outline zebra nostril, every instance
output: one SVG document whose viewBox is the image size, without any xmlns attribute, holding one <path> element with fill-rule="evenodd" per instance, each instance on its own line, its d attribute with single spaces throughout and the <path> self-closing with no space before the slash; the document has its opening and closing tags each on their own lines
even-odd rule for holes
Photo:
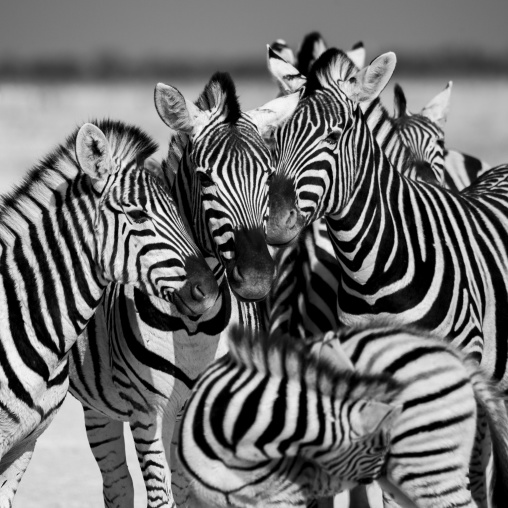
<svg viewBox="0 0 508 508">
<path fill-rule="evenodd" d="M 202 301 L 206 297 L 205 293 L 201 290 L 201 287 L 197 284 L 191 286 L 191 295 L 194 300 L 198 301 Z"/>
<path fill-rule="evenodd" d="M 243 277 L 237 265 L 235 265 L 232 271 L 232 276 L 234 280 L 239 282 L 243 281 Z"/>
</svg>

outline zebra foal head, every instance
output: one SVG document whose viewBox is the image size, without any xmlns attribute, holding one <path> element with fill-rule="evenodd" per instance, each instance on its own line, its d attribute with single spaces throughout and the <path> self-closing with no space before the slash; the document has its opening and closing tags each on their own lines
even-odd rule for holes
<svg viewBox="0 0 508 508">
<path fill-rule="evenodd" d="M 182 314 L 200 314 L 212 306 L 218 296 L 218 286 L 214 276 L 186 231 L 174 202 L 159 180 L 148 171 L 138 167 L 138 161 L 144 159 L 145 152 L 152 152 L 155 146 L 140 130 L 111 122 L 100 122 L 97 126 L 88 122 L 80 128 L 75 139 L 75 149 L 77 161 L 81 169 L 87 176 L 95 197 L 91 219 L 95 237 L 95 261 L 98 274 L 105 282 L 116 282 L 135 285 L 148 294 L 157 296 L 174 304 Z"/>
<path fill-rule="evenodd" d="M 296 105 L 298 98 L 293 96 L 277 99 L 260 108 L 247 112 L 241 111 L 233 82 L 228 74 L 218 73 L 213 76 L 196 104 L 186 99 L 176 88 L 159 83 L 155 90 L 155 106 L 162 120 L 181 135 L 187 136 L 187 143 L 176 173 L 176 191 L 181 192 L 184 188 L 186 206 L 193 208 L 192 226 L 200 244 L 210 246 L 210 254 L 218 258 L 226 270 L 230 286 L 237 297 L 247 301 L 254 301 L 264 298 L 272 285 L 275 267 L 267 247 L 265 238 L 266 218 L 268 214 L 268 183 L 274 171 L 271 153 L 264 139 L 270 136 L 273 130 L 286 119 Z"/>
<path fill-rule="evenodd" d="M 393 53 L 383 54 L 362 70 L 350 73 L 344 78 L 344 67 L 352 65 L 348 57 L 340 50 L 329 49 L 315 63 L 305 83 L 305 88 L 299 103 L 292 117 L 275 132 L 275 142 L 276 174 L 270 187 L 270 214 L 267 232 L 268 243 L 279 244 L 288 243 L 296 238 L 303 227 L 327 214 L 336 214 L 346 205 L 354 191 L 356 176 L 354 169 L 361 162 L 356 160 L 357 154 L 355 144 L 356 126 L 362 113 L 358 105 L 376 98 L 386 85 L 394 70 L 396 58 Z"/>
</svg>

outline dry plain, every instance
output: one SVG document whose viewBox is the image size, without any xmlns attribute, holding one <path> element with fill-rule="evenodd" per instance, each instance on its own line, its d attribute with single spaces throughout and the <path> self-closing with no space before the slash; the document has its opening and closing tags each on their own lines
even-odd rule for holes
<svg viewBox="0 0 508 508">
<path fill-rule="evenodd" d="M 159 119 L 153 105 L 153 88 L 156 82 L 67 84 L 33 84 L 0 82 L 0 193 L 5 193 L 21 180 L 28 169 L 48 153 L 81 123 L 94 118 L 110 117 L 139 125 L 155 138 L 161 147 L 156 157 L 161 158 L 165 153 L 170 133 L 168 129 Z M 101 483 L 100 474 L 87 444 L 80 404 L 69 395 L 62 409 L 51 426 L 39 440 L 32 461 L 22 482 L 14 504 L 15 508 L 85 508 L 102 506 Z M 483 79 L 477 78 L 458 78 L 454 81 L 451 110 L 446 128 L 447 146 L 478 156 L 493 165 L 508 162 L 508 78 Z M 406 91 L 410 110 L 416 112 L 446 85 L 448 76 L 441 78 L 398 78 L 391 81 L 383 95 L 386 104 L 391 111 L 393 82 L 399 81 Z M 257 107 L 274 97 L 277 88 L 268 79 L 251 81 L 242 80 L 238 82 L 238 92 L 244 109 Z M 129 464 L 135 481 L 137 507 L 146 506 L 141 477 L 130 437 L 128 443 Z M 188 98 L 196 98 L 204 82 L 177 80 L 168 83 L 178 87 Z"/>
</svg>

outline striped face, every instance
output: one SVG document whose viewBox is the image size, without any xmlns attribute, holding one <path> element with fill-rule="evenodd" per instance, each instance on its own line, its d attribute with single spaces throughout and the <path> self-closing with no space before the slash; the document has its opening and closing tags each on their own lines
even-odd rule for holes
<svg viewBox="0 0 508 508">
<path fill-rule="evenodd" d="M 266 221 L 268 214 L 268 182 L 274 171 L 270 150 L 263 138 L 292 112 L 297 101 L 293 98 L 282 98 L 271 102 L 261 108 L 245 113 L 241 112 L 233 83 L 228 75 L 218 74 L 213 77 L 200 98 L 197 106 L 187 100 L 174 88 L 160 84 L 156 87 L 155 98 L 157 110 L 165 123 L 189 137 L 186 154 L 181 161 L 176 179 L 177 188 L 182 181 L 187 200 L 198 199 L 198 203 L 193 203 L 193 226 L 202 245 L 211 247 L 213 253 L 225 268 L 231 289 L 240 300 L 254 301 L 264 298 L 270 290 L 275 273 L 275 266 L 267 248 L 265 237 Z M 201 237 L 204 231 L 206 238 Z"/>
<path fill-rule="evenodd" d="M 338 146 L 345 139 L 350 125 L 346 125 L 345 119 L 352 115 L 347 103 L 339 103 L 336 99 L 336 94 L 327 90 L 321 90 L 315 94 L 302 98 L 294 116 L 275 133 L 275 156 L 277 161 L 276 174 L 272 181 L 270 191 L 270 211 L 267 234 L 268 243 L 283 244 L 291 242 L 305 226 L 332 211 L 330 206 L 344 203 L 348 200 L 352 185 L 350 174 L 337 175 L 337 160 Z M 341 186 L 337 183 L 341 177 Z"/>
<path fill-rule="evenodd" d="M 200 314 L 212 306 L 218 294 L 218 287 L 215 278 L 186 231 L 173 201 L 163 186 L 148 171 L 137 168 L 136 159 L 125 162 L 116 154 L 112 156 L 108 140 L 98 128 L 87 123 L 78 133 L 76 144 L 78 160 L 82 168 L 91 178 L 94 188 L 99 194 L 94 223 L 97 267 L 100 275 L 105 281 L 134 285 L 146 293 L 174 303 L 180 312 L 187 314 Z"/>
<path fill-rule="evenodd" d="M 394 104 L 395 108 L 394 123 L 397 128 L 401 140 L 410 151 L 414 159 L 411 172 L 405 174 L 413 179 L 443 185 L 445 179 L 444 156 L 444 135 L 443 128 L 448 113 L 451 89 L 451 81 L 446 88 L 435 97 L 423 108 L 419 114 L 413 114 L 408 111 L 405 95 L 400 85 L 396 84 L 394 90 Z"/>
<path fill-rule="evenodd" d="M 305 91 L 293 116 L 276 132 L 275 139 L 276 174 L 271 185 L 270 194 L 270 213 L 267 234 L 268 243 L 283 244 L 293 241 L 306 225 L 326 215 L 338 214 L 347 204 L 354 190 L 357 169 L 362 163 L 356 160 L 355 127 L 361 114 L 358 104 L 375 99 L 387 83 L 395 65 L 395 58 L 393 54 L 382 55 L 369 66 L 343 81 L 343 53 L 338 50 L 327 50 L 313 66 L 312 73 L 307 79 Z"/>
</svg>

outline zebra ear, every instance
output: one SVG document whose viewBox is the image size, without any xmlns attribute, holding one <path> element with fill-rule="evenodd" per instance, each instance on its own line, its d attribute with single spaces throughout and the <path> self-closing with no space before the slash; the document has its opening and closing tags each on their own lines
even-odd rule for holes
<svg viewBox="0 0 508 508">
<path fill-rule="evenodd" d="M 345 352 L 336 333 L 332 331 L 325 334 L 322 340 L 320 340 L 313 345 L 310 352 L 320 357 L 326 357 L 333 365 L 335 367 L 341 370 L 348 371 L 354 371 L 355 368 L 349 356 Z"/>
<path fill-rule="evenodd" d="M 382 432 L 389 432 L 393 424 L 393 421 L 402 413 L 402 405 L 396 406 L 378 401 L 370 400 L 357 412 L 351 413 L 351 423 L 353 431 L 360 436 L 364 437 Z"/>
<path fill-rule="evenodd" d="M 340 87 L 350 100 L 356 103 L 360 103 L 366 101 L 371 101 L 378 97 L 387 84 L 393 73 L 396 63 L 396 55 L 392 52 L 388 52 L 378 57 L 366 67 L 344 81 L 339 82 Z"/>
<path fill-rule="evenodd" d="M 115 167 L 112 159 L 110 146 L 103 132 L 96 126 L 87 122 L 79 130 L 76 138 L 75 149 L 78 162 L 82 170 L 91 178 L 94 187 L 97 191 L 102 192 L 109 176 L 113 173 Z"/>
<path fill-rule="evenodd" d="M 394 87 L 394 118 L 399 118 L 408 114 L 407 109 L 407 103 L 405 95 L 403 90 L 397 82 Z"/>
<path fill-rule="evenodd" d="M 196 133 L 207 121 L 207 117 L 205 113 L 190 101 L 186 100 L 180 92 L 176 88 L 162 83 L 158 83 L 155 88 L 154 96 L 155 106 L 158 113 L 163 122 L 171 128 L 177 131 L 192 134 Z"/>
<path fill-rule="evenodd" d="M 294 66 L 289 63 L 268 46 L 267 47 L 267 63 L 268 69 L 277 82 L 280 89 L 283 95 L 289 95 L 301 89 L 306 83 L 306 77 L 301 74 Z"/>
<path fill-rule="evenodd" d="M 296 67 L 296 59 L 292 49 L 288 46 L 285 40 L 281 39 L 278 39 L 271 44 L 270 45 L 271 49 L 278 55 L 287 62 L 292 65 Z"/>
<path fill-rule="evenodd" d="M 352 50 L 345 52 L 349 58 L 358 69 L 362 69 L 365 65 L 366 56 L 366 52 L 364 47 L 363 42 L 360 41 L 354 44 Z"/>
<path fill-rule="evenodd" d="M 445 89 L 433 98 L 421 111 L 421 115 L 426 117 L 438 125 L 442 129 L 443 129 L 448 115 L 450 103 L 452 85 L 452 81 L 449 81 Z"/>
<path fill-rule="evenodd" d="M 256 125 L 262 137 L 266 139 L 269 139 L 274 130 L 288 119 L 293 113 L 298 105 L 300 94 L 298 93 L 295 93 L 277 98 L 271 101 L 259 108 L 250 111 L 246 113 Z"/>
</svg>

